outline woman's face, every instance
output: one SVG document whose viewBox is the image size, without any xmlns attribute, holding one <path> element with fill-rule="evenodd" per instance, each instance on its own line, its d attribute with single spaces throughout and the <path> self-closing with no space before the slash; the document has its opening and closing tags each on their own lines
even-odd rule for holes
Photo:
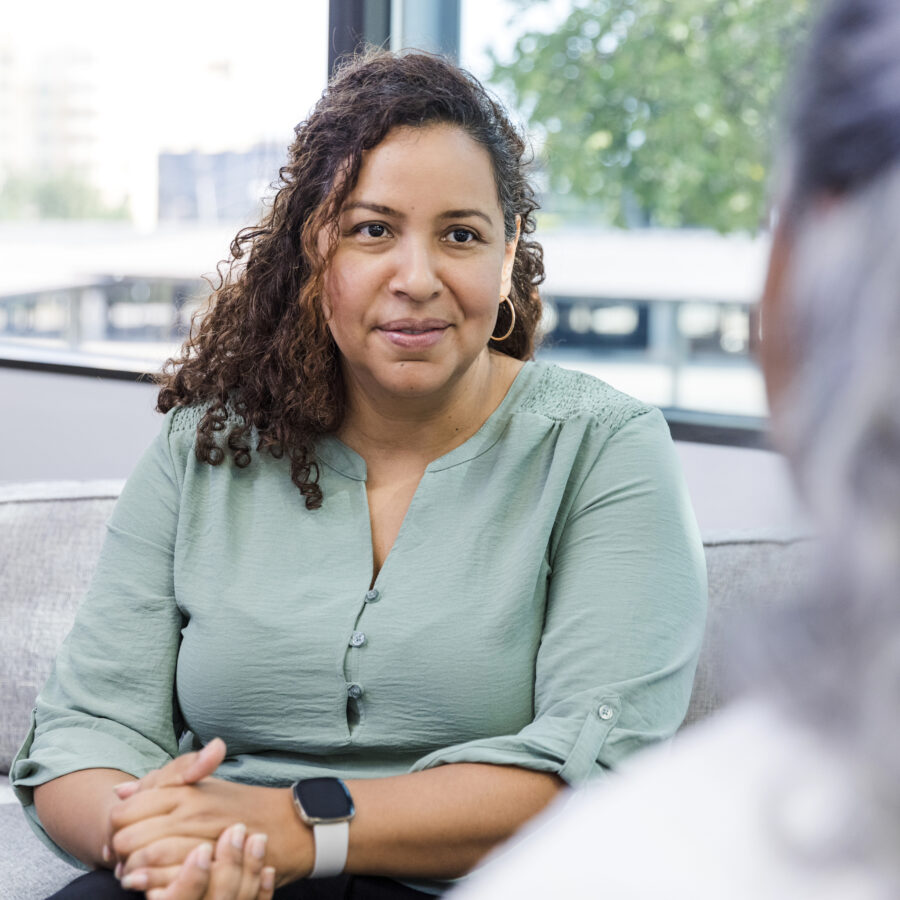
<svg viewBox="0 0 900 900">
<path fill-rule="evenodd" d="M 459 385 L 486 347 L 497 318 L 500 297 L 509 293 L 516 242 L 507 243 L 490 158 L 487 151 L 462 130 L 452 126 L 398 127 L 364 156 L 357 184 L 340 211 L 338 245 L 326 272 L 323 305 L 328 324 L 339 351 L 350 392 L 361 389 L 374 400 L 437 394 Z"/>
<path fill-rule="evenodd" d="M 762 340 L 759 350 L 759 360 L 764 376 L 770 412 L 777 412 L 780 403 L 791 377 L 793 355 L 788 341 L 786 324 L 787 314 L 786 283 L 790 260 L 791 242 L 788 230 L 783 221 L 774 229 L 765 284 L 760 302 L 760 312 L 762 327 Z"/>
</svg>

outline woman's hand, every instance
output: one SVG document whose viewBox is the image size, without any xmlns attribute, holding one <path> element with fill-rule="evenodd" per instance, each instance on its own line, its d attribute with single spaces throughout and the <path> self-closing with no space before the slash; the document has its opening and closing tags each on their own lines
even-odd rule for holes
<svg viewBox="0 0 900 900">
<path fill-rule="evenodd" d="M 195 783 L 213 774 L 225 758 L 227 745 L 219 738 L 215 738 L 201 750 L 176 757 L 164 766 L 150 772 L 142 778 L 115 785 L 114 791 L 120 800 L 125 800 L 142 791 L 161 787 Z M 153 858 L 169 868 L 169 879 L 176 873 L 190 852 L 199 845 L 200 840 L 191 838 L 169 840 L 165 847 L 156 847 Z M 108 840 L 103 849 L 103 860 L 112 862 L 112 839 L 115 830 L 111 819 L 108 828 Z M 119 859 L 115 868 L 115 875 L 121 878 L 125 871 L 125 859 Z M 152 883 L 164 884 L 165 875 L 159 873 Z"/>
<path fill-rule="evenodd" d="M 237 821 L 245 823 L 249 831 L 273 835 L 269 858 L 278 870 L 280 884 L 308 875 L 312 867 L 314 851 L 311 831 L 301 823 L 294 809 L 290 790 L 237 784 L 218 779 L 207 778 L 198 783 L 164 786 L 139 791 L 116 806 L 110 816 L 113 830 L 112 848 L 117 858 L 126 860 L 119 874 L 123 875 L 123 886 L 138 886 L 132 877 L 140 873 L 147 876 L 143 889 L 167 886 L 173 881 L 187 855 L 199 842 L 217 842 L 223 832 Z"/>
<path fill-rule="evenodd" d="M 275 870 L 270 867 L 263 867 L 266 839 L 265 835 L 255 834 L 243 841 L 244 832 L 240 826 L 234 826 L 223 832 L 216 844 L 214 859 L 212 844 L 203 843 L 192 850 L 177 876 L 168 887 L 151 889 L 146 892 L 146 900 L 272 900 L 275 880 Z"/>
</svg>

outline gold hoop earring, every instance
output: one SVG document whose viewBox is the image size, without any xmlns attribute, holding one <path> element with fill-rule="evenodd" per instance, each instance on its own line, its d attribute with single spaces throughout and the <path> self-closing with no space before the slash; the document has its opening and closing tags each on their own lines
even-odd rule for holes
<svg viewBox="0 0 900 900">
<path fill-rule="evenodd" d="M 507 331 L 501 336 L 495 336 L 492 332 L 491 339 L 498 342 L 502 342 L 509 338 L 515 328 L 516 320 L 516 313 L 514 305 L 508 296 L 501 296 L 500 301 L 501 307 L 504 302 L 509 306 L 511 321 Z"/>
</svg>

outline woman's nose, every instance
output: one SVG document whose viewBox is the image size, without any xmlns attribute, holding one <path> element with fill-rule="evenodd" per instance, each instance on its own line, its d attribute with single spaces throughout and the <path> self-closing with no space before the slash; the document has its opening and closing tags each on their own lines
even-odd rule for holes
<svg viewBox="0 0 900 900">
<path fill-rule="evenodd" d="M 429 300 L 439 293 L 443 285 L 437 268 L 438 264 L 431 247 L 424 241 L 410 239 L 398 243 L 395 256 L 395 266 L 389 282 L 389 287 L 392 292 L 402 294 L 415 301 L 422 302 Z"/>
</svg>

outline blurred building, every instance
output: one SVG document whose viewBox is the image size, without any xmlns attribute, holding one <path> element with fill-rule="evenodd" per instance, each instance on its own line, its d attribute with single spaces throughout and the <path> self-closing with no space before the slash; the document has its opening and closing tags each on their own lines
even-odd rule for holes
<svg viewBox="0 0 900 900">
<path fill-rule="evenodd" d="M 277 177 L 279 169 L 286 160 L 286 147 L 276 143 L 260 143 L 244 151 L 206 152 L 163 152 L 159 154 L 158 171 L 158 215 L 160 223 L 194 221 L 207 223 L 252 221 L 257 215 L 261 200 Z"/>
<path fill-rule="evenodd" d="M 233 58 L 216 47 L 203 47 L 200 53 L 173 55 L 161 69 L 145 47 L 130 57 L 121 42 L 99 40 L 96 35 L 75 35 L 46 43 L 0 38 L 0 202 L 0 216 L 13 219 L 127 217 L 143 231 L 151 231 L 159 221 L 241 222 L 255 216 L 260 199 L 284 162 L 293 124 L 302 117 L 321 86 L 318 79 L 306 77 L 297 89 L 297 103 L 285 103 L 283 93 L 291 93 L 291 84 L 281 86 L 282 94 L 269 98 L 255 57 L 241 50 Z M 56 203 L 47 199 L 53 192 L 61 195 Z M 236 116 L 237 107 L 248 111 Z"/>
<path fill-rule="evenodd" d="M 95 57 L 85 48 L 56 49 L 29 57 L 20 54 L 12 43 L 2 43 L 0 47 L 0 180 L 16 174 L 72 173 L 92 183 L 99 183 L 102 169 L 100 155 L 99 74 Z"/>
</svg>

